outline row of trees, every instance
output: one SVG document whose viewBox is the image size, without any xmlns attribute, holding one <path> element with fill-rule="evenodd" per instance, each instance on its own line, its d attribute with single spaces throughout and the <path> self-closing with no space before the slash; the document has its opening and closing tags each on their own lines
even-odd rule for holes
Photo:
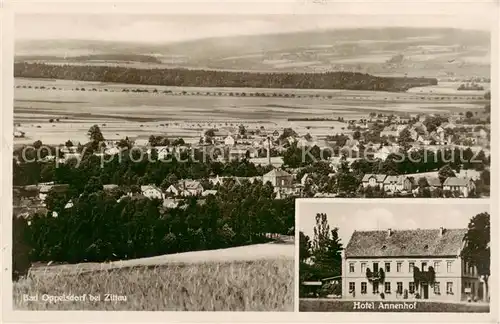
<svg viewBox="0 0 500 324">
<path fill-rule="evenodd" d="M 171 86 L 224 87 L 280 88 L 331 89 L 371 90 L 386 91 L 405 91 L 411 87 L 437 84 L 437 79 L 425 78 L 378 77 L 362 73 L 344 72 L 310 73 L 273 73 L 235 72 L 211 70 L 157 69 L 141 69 L 125 67 L 66 65 L 52 65 L 48 64 L 19 62 L 14 65 L 14 77 L 62 79 L 71 80 L 110 82 L 134 84 L 160 85 Z"/>
<path fill-rule="evenodd" d="M 283 154 L 284 164 L 292 168 L 309 166 L 319 161 L 326 161 L 333 156 L 344 156 L 354 158 L 359 158 L 352 163 L 351 167 L 356 174 L 361 176 L 367 173 L 380 173 L 390 175 L 396 175 L 434 171 L 446 165 L 450 165 L 454 170 L 459 171 L 460 169 L 481 171 L 490 165 L 490 156 L 486 156 L 485 152 L 481 150 L 477 153 L 474 153 L 471 148 L 447 148 L 435 152 L 423 147 L 417 150 L 406 150 L 402 149 L 397 153 L 389 154 L 385 159 L 375 158 L 373 153 L 367 148 L 362 147 L 360 151 L 355 152 L 345 146 L 336 144 L 330 149 L 325 148 L 321 149 L 317 146 L 309 147 L 298 147 L 296 143 L 292 143 Z"/>
</svg>

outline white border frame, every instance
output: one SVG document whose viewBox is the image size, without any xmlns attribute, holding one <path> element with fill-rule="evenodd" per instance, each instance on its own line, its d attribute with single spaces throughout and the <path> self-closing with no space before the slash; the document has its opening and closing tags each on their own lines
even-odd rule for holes
<svg viewBox="0 0 500 324">
<path fill-rule="evenodd" d="M 359 15 L 361 19 L 365 15 L 452 15 L 465 12 L 480 15 L 492 20 L 492 82 L 491 89 L 498 89 L 499 27 L 498 2 L 494 0 L 440 0 L 387 1 L 357 0 L 336 2 L 325 0 L 276 0 L 272 2 L 257 0 L 244 2 L 227 0 L 216 2 L 212 0 L 184 1 L 150 0 L 146 3 L 141 1 L 101 2 L 97 0 L 90 0 L 86 2 L 68 1 L 27 1 L 5 2 L 0 12 L 2 57 L 0 68 L 2 72 L 2 144 L 0 149 L 2 158 L 2 173 L 0 195 L 2 202 L 2 267 L 2 290 L 4 294 L 2 301 L 2 319 L 6 322 L 95 322 L 162 322 L 166 320 L 170 322 L 339 322 L 397 322 L 401 321 L 416 322 L 498 322 L 497 311 L 493 301 L 498 302 L 496 291 L 491 283 L 492 300 L 491 307 L 493 317 L 484 317 L 479 314 L 452 314 L 426 313 L 414 313 L 410 314 L 392 313 L 390 317 L 383 313 L 294 313 L 288 312 L 272 313 L 236 312 L 131 312 L 57 311 L 12 311 L 12 284 L 10 277 L 11 252 L 12 172 L 11 156 L 12 152 L 13 83 L 13 23 L 14 13 L 100 13 L 118 14 L 123 13 L 145 14 L 153 12 L 159 14 L 240 14 L 303 15 L 308 14 Z M 498 155 L 499 95 L 498 91 L 492 91 L 492 131 L 491 136 L 492 176 L 491 191 L 492 237 L 494 241 L 493 246 L 498 246 L 498 199 Z M 492 255 L 492 269 L 498 272 L 498 252 Z M 358 203 L 373 203 L 371 199 L 347 200 Z M 297 200 L 297 213 L 303 200 Z M 437 199 L 443 203 L 448 203 L 448 200 Z M 432 4 L 432 12 L 427 6 Z M 414 199 L 410 203 L 415 203 L 419 201 Z M 297 297 L 295 307 L 298 311 Z M 498 286 L 497 277 L 494 284 Z M 432 199 L 426 199 L 431 204 Z M 449 201 L 455 203 L 460 200 Z"/>
</svg>

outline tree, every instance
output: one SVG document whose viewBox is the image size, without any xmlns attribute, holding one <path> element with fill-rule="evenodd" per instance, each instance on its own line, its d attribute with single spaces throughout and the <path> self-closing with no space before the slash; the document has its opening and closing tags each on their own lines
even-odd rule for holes
<svg viewBox="0 0 500 324">
<path fill-rule="evenodd" d="M 456 177 L 456 176 L 453 170 L 450 166 L 451 165 L 447 164 L 445 165 L 439 169 L 438 174 L 439 180 L 440 178 L 441 183 L 444 183 L 445 180 L 450 177 Z"/>
<path fill-rule="evenodd" d="M 418 180 L 418 187 L 424 189 L 422 188 L 426 188 L 430 186 L 429 185 L 427 178 L 423 177 L 420 177 Z"/>
<path fill-rule="evenodd" d="M 19 217 L 13 213 L 12 232 L 12 240 L 13 244 L 12 249 L 12 280 L 15 281 L 24 276 L 27 275 L 29 269 L 31 265 L 30 254 L 29 237 L 29 228 L 26 219 Z"/>
<path fill-rule="evenodd" d="M 299 258 L 301 262 L 308 260 L 311 256 L 311 242 L 309 236 L 305 235 L 302 231 L 300 231 L 299 236 Z"/>
<path fill-rule="evenodd" d="M 71 140 L 67 140 L 69 141 L 66 141 L 65 146 L 68 148 L 73 147 L 73 144 Z"/>
<path fill-rule="evenodd" d="M 209 129 L 205 131 L 204 135 L 207 137 L 214 137 L 215 135 L 215 130 L 213 129 Z"/>
<path fill-rule="evenodd" d="M 473 117 L 473 113 L 471 111 L 467 111 L 465 115 L 467 119 L 469 119 Z"/>
<path fill-rule="evenodd" d="M 353 139 L 356 140 L 360 140 L 361 136 L 361 135 L 360 131 L 355 131 L 353 134 Z"/>
<path fill-rule="evenodd" d="M 104 138 L 100 129 L 98 125 L 96 124 L 92 126 L 91 126 L 88 131 L 87 134 L 91 141 L 95 143 L 98 143 L 104 141 Z"/>
<path fill-rule="evenodd" d="M 121 140 L 117 143 L 117 147 L 121 149 L 131 149 L 132 145 L 132 144 L 128 137 L 124 138 L 126 139 L 119 139 Z"/>
<path fill-rule="evenodd" d="M 314 229 L 314 234 L 311 252 L 314 266 L 316 269 L 316 274 L 319 278 L 317 279 L 341 275 L 342 271 L 341 262 L 342 264 L 341 252 L 343 249 L 342 244 L 338 235 L 338 228 L 330 229 L 326 214 L 316 214 L 316 225 Z"/>
<path fill-rule="evenodd" d="M 484 298 L 487 302 L 489 297 L 488 281 L 490 274 L 490 265 L 491 261 L 490 250 L 490 214 L 486 212 L 475 215 L 469 222 L 467 232 L 464 238 L 465 245 L 461 252 L 461 257 L 466 261 L 476 266 L 478 274 L 481 276 L 484 282 Z"/>
<path fill-rule="evenodd" d="M 411 142 L 413 142 L 413 139 L 410 130 L 407 128 L 405 128 L 399 133 L 398 142 L 399 145 L 406 150 L 409 148 Z"/>
<path fill-rule="evenodd" d="M 88 195 L 92 193 L 98 192 L 103 190 L 103 186 L 102 182 L 100 178 L 93 176 L 95 177 L 91 177 L 85 186 L 84 191 L 84 193 Z"/>
<path fill-rule="evenodd" d="M 283 140 L 288 138 L 289 137 L 296 137 L 297 135 L 297 133 L 291 128 L 284 128 L 283 132 L 279 137 L 280 140 Z"/>
<path fill-rule="evenodd" d="M 181 146 L 185 145 L 185 142 L 183 138 L 179 138 L 175 140 L 174 139 L 173 145 L 176 146 Z"/>
<path fill-rule="evenodd" d="M 178 181 L 178 179 L 176 175 L 174 174 L 170 174 L 162 181 L 160 187 L 164 190 L 165 190 L 172 185 L 175 185 Z"/>
<path fill-rule="evenodd" d="M 241 135 L 245 135 L 246 133 L 246 129 L 244 125 L 240 124 L 239 127 L 239 134 Z"/>
</svg>

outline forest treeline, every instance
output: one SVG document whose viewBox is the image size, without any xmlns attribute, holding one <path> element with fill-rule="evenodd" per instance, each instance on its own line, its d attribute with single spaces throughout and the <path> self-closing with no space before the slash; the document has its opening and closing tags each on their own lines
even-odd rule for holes
<svg viewBox="0 0 500 324">
<path fill-rule="evenodd" d="M 437 84 L 437 78 L 379 77 L 356 72 L 295 73 L 265 73 L 210 70 L 172 69 L 147 68 L 141 69 L 121 66 L 61 65 L 55 65 L 40 63 L 17 62 L 14 66 L 14 77 L 72 80 L 99 82 L 106 82 L 166 86 L 203 87 L 238 87 L 261 88 L 336 89 L 385 91 L 398 92 L 405 91 L 412 87 L 424 86 Z"/>
<path fill-rule="evenodd" d="M 225 248 L 269 241 L 265 233 L 277 233 L 288 234 L 293 233 L 294 219 L 294 199 L 275 200 L 272 185 L 259 182 L 253 184 L 237 185 L 226 184 L 219 187 L 217 196 L 209 196 L 202 201 L 193 197 L 186 200 L 177 208 L 163 208 L 160 200 L 137 196 L 120 198 L 123 193 L 119 190 L 112 192 L 104 191 L 102 183 L 95 176 L 86 183 L 86 189 L 81 194 L 61 193 L 50 193 L 47 201 L 48 215 L 38 213 L 30 219 L 30 226 L 24 228 L 24 244 L 30 247 L 30 261 L 79 262 L 97 262 L 155 256 L 163 254 L 212 249 Z M 74 205 L 70 208 L 64 208 L 69 197 Z M 57 217 L 49 217 L 53 212 L 57 212 Z"/>
</svg>

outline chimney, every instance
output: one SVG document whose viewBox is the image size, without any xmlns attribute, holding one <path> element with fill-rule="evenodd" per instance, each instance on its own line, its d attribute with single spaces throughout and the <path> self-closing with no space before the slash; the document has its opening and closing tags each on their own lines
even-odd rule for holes
<svg viewBox="0 0 500 324">
<path fill-rule="evenodd" d="M 440 227 L 440 236 L 442 236 L 444 234 L 445 230 L 443 227 Z"/>
<path fill-rule="evenodd" d="M 391 236 L 393 232 L 391 228 L 390 227 L 387 231 L 387 236 L 390 237 Z"/>
</svg>

